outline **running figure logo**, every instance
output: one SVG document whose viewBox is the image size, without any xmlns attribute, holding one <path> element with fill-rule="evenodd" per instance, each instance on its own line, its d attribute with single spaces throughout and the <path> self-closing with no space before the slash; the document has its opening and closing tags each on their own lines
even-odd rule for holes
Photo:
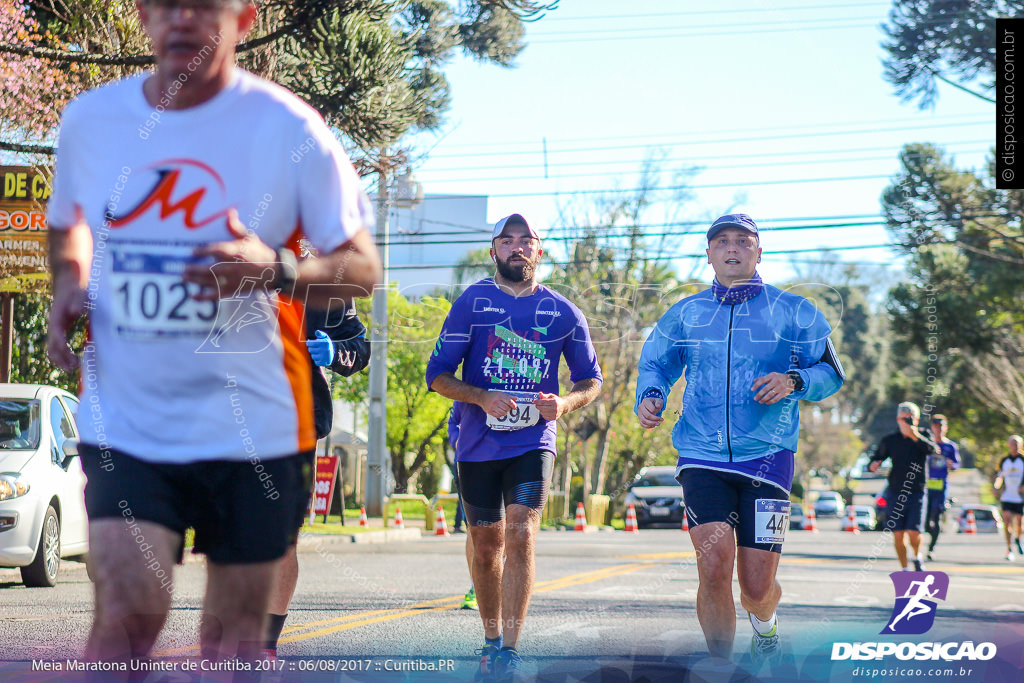
<svg viewBox="0 0 1024 683">
<path fill-rule="evenodd" d="M 946 600 L 949 583 L 949 577 L 943 572 L 908 572 L 902 571 L 889 574 L 895 589 L 896 599 L 890 620 L 880 634 L 923 634 L 933 626 L 936 610 L 936 600 Z"/>
</svg>

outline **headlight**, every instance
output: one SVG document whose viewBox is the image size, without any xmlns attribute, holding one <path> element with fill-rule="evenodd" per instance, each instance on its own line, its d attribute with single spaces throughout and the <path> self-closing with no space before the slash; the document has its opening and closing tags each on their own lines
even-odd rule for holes
<svg viewBox="0 0 1024 683">
<path fill-rule="evenodd" d="M 0 501 L 16 498 L 25 495 L 29 490 L 29 484 L 17 473 L 0 473 Z"/>
</svg>

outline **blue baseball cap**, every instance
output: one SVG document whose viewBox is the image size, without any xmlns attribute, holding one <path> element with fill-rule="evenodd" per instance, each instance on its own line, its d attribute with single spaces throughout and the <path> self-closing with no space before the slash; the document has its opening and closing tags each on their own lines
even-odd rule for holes
<svg viewBox="0 0 1024 683">
<path fill-rule="evenodd" d="M 731 227 L 740 229 L 748 232 L 759 239 L 758 227 L 752 218 L 746 214 L 738 213 L 724 215 L 715 220 L 707 233 L 707 240 L 710 241 L 723 229 Z"/>
</svg>

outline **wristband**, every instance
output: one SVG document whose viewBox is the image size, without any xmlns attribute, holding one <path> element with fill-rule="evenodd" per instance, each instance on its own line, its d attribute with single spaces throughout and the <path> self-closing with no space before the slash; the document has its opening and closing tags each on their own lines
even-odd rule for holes
<svg viewBox="0 0 1024 683">
<path fill-rule="evenodd" d="M 794 384 L 794 392 L 802 391 L 804 387 L 804 381 L 802 377 L 798 371 L 794 370 L 789 370 L 786 374 L 793 380 Z"/>
<path fill-rule="evenodd" d="M 276 251 L 277 255 L 276 270 L 274 279 L 271 285 L 271 288 L 282 294 L 291 295 L 294 291 L 296 283 L 298 263 L 296 256 L 290 249 L 285 248 L 281 248 Z"/>
<path fill-rule="evenodd" d="M 664 395 L 660 389 L 654 388 L 648 388 L 641 396 L 641 401 L 642 401 L 648 398 L 656 398 L 664 401 Z"/>
</svg>

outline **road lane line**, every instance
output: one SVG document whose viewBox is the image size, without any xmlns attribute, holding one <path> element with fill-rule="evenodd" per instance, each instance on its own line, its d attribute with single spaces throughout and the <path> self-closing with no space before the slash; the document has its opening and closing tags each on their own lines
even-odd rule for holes
<svg viewBox="0 0 1024 683">
<path fill-rule="evenodd" d="M 638 560 L 642 560 L 646 559 L 650 560 L 687 559 L 696 557 L 696 552 L 669 552 L 667 553 L 635 554 L 633 555 L 622 555 L 616 556 L 616 559 Z"/>
<path fill-rule="evenodd" d="M 363 612 L 289 626 L 282 633 L 292 634 L 281 638 L 280 643 L 295 642 L 363 626 L 431 612 L 455 609 L 460 607 L 464 596 L 457 595 L 423 601 L 406 606 Z M 535 583 L 534 592 L 545 592 L 600 580 L 663 564 L 646 562 L 623 565 L 616 565 Z M 153 656 L 164 656 L 185 655 L 199 652 L 198 644 L 187 647 L 166 649 L 155 652 Z M 326 627 L 311 631 L 307 630 L 318 626 Z"/>
<path fill-rule="evenodd" d="M 314 631 L 282 638 L 277 642 L 282 643 L 295 642 L 355 628 L 361 626 L 384 622 L 424 613 L 455 609 L 460 606 L 462 597 L 460 595 L 458 603 L 437 607 L 405 611 L 325 628 Z"/>
</svg>

